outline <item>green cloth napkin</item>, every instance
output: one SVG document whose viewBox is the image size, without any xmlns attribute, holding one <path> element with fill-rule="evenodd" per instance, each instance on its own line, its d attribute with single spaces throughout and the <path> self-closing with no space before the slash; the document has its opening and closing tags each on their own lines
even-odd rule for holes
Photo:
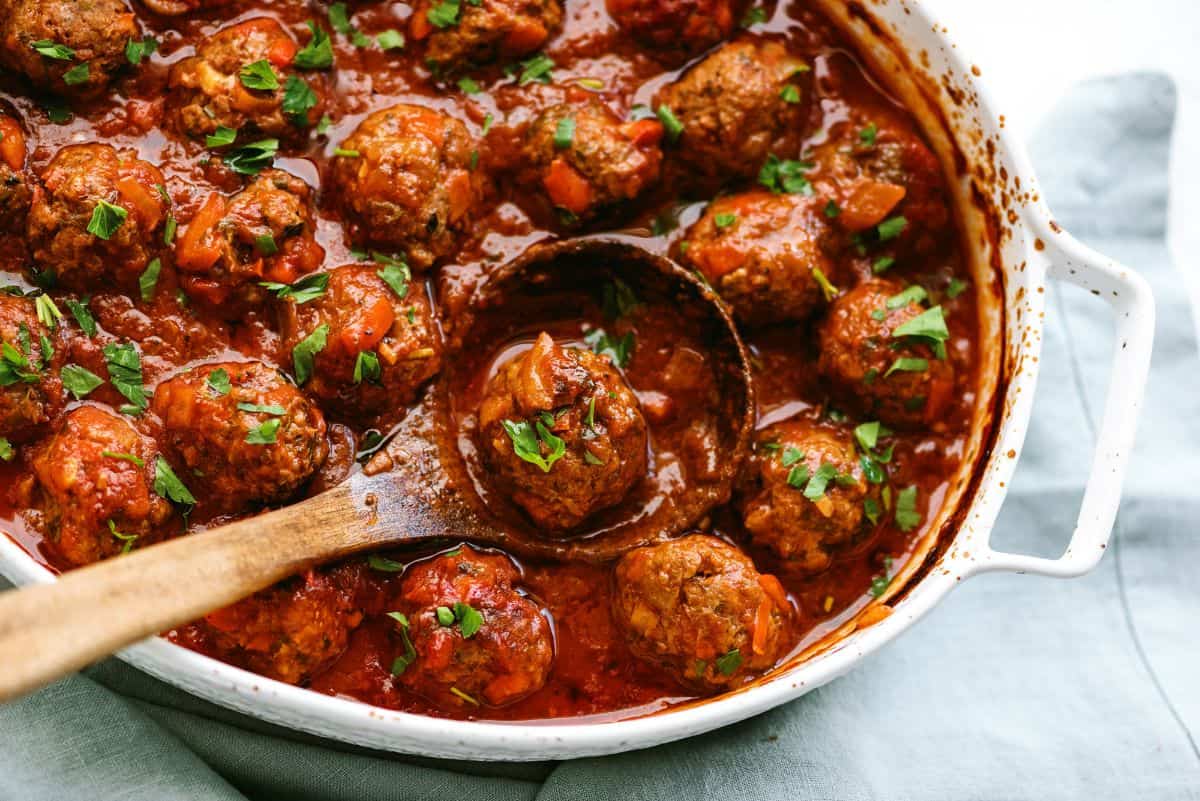
<svg viewBox="0 0 1200 801">
<path fill-rule="evenodd" d="M 111 660 L 0 710 L 0 799 L 122 801 L 281 799 L 285 801 L 699 799 L 730 801 L 846 799 L 1200 799 L 1200 754 L 1194 737 L 1200 722 L 1200 635 L 1197 631 L 1200 499 L 1195 484 L 1200 468 L 1200 368 L 1186 293 L 1165 251 L 1166 170 L 1175 99 L 1172 83 L 1161 75 L 1142 74 L 1084 84 L 1063 102 L 1034 145 L 1044 190 L 1061 222 L 1090 243 L 1142 272 L 1153 283 L 1159 304 L 1158 338 L 1146 413 L 1112 549 L 1095 573 L 1073 582 L 1005 574 L 970 580 L 908 635 L 837 682 L 751 721 L 672 745 L 615 757 L 533 764 L 446 762 L 369 752 L 279 729 L 197 700 Z M 996 532 L 997 546 L 1055 555 L 1073 527 L 1107 374 L 1112 331 L 1102 303 L 1069 287 L 1050 287 L 1042 378 L 1025 455 Z"/>
</svg>

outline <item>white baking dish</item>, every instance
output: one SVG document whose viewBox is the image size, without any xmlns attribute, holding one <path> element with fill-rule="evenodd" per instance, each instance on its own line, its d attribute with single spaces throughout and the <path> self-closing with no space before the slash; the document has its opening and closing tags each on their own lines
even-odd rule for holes
<svg viewBox="0 0 1200 801">
<path fill-rule="evenodd" d="M 960 582 L 980 573 L 1003 570 L 1066 578 L 1086 573 L 1101 559 L 1114 520 L 1149 363 L 1154 317 L 1153 301 L 1147 286 L 1139 276 L 1080 245 L 1056 226 L 1042 200 L 1023 149 L 1010 136 L 974 70 L 953 46 L 947 33 L 915 2 L 888 0 L 863 4 L 841 0 L 815 0 L 855 41 L 876 75 L 915 112 L 955 182 L 981 304 L 982 323 L 995 344 L 984 355 L 987 378 L 978 396 L 975 470 L 966 470 L 927 539 L 925 565 L 915 560 L 893 582 L 888 595 L 869 605 L 815 648 L 754 684 L 725 696 L 642 718 L 614 722 L 547 725 L 460 722 L 400 713 L 291 687 L 235 668 L 157 638 L 123 650 L 119 657 L 153 675 L 211 701 L 284 726 L 377 749 L 442 757 L 530 760 L 591 756 L 647 747 L 721 727 L 787 702 L 837 677 L 916 622 Z M 989 548 L 989 537 L 1025 437 L 1037 373 L 1043 318 L 1043 286 L 1051 275 L 1087 288 L 1111 304 L 1118 335 L 1112 383 L 1090 478 L 1075 531 L 1064 554 L 1056 560 L 1004 553 Z M 10 539 L 0 536 L 0 571 L 19 584 L 53 581 L 53 576 Z"/>
</svg>

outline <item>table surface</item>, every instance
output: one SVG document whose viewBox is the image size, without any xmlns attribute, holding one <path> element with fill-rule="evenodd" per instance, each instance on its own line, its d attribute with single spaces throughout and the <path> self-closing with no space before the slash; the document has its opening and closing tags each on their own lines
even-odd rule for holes
<svg viewBox="0 0 1200 801">
<path fill-rule="evenodd" d="M 1200 299 L 1200 274 L 1190 264 L 1200 253 L 1200 149 L 1195 143 L 1200 134 L 1200 4 L 1197 0 L 1142 0 L 1133 7 L 1125 0 L 1007 0 L 1000 4 L 983 0 L 923 0 L 962 48 L 981 69 L 997 105 L 1025 140 L 1071 84 L 1092 77 L 1146 69 L 1165 71 L 1175 79 L 1180 97 L 1172 158 L 1172 179 L 1168 242 L 1176 265 L 1188 282 L 1194 309 Z"/>
</svg>

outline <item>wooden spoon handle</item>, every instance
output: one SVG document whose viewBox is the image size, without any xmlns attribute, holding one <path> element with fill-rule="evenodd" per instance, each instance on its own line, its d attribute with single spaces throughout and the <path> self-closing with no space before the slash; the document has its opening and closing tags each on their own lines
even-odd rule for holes
<svg viewBox="0 0 1200 801">
<path fill-rule="evenodd" d="M 212 531 L 186 536 L 66 573 L 57 582 L 0 593 L 0 702 L 12 699 L 77 670 L 132 643 L 187 622 L 236 601 L 320 561 L 371 545 L 370 509 L 356 510 L 349 486 L 343 485 L 296 505 L 233 523 Z"/>
</svg>

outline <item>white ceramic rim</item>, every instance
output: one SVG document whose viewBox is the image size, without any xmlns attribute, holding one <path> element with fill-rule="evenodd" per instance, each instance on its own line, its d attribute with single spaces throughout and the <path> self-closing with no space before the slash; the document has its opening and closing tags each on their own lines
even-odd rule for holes
<svg viewBox="0 0 1200 801">
<path fill-rule="evenodd" d="M 995 144 L 988 156 L 1006 180 L 996 191 L 1007 194 L 1008 228 L 1002 252 L 1006 275 L 1019 263 L 1019 278 L 1006 282 L 1006 336 L 1013 370 L 1004 391 L 1004 408 L 996 438 L 959 529 L 938 562 L 899 599 L 888 617 L 852 633 L 833 648 L 746 689 L 703 703 L 645 717 L 604 723 L 539 724 L 453 721 L 400 712 L 321 694 L 267 679 L 155 637 L 119 652 L 118 657 L 160 679 L 210 701 L 285 727 L 376 749 L 448 758 L 515 761 L 584 757 L 643 748 L 699 734 L 748 718 L 791 700 L 842 675 L 921 618 L 962 580 L 983 572 L 1003 570 L 1065 577 L 1079 575 L 1095 567 L 1105 548 L 1115 514 L 1149 364 L 1155 310 L 1149 289 L 1139 276 L 1075 242 L 1056 225 L 1040 196 L 1024 148 L 1009 134 L 974 69 L 964 61 L 947 33 L 913 0 L 880 0 L 868 11 L 856 8 L 903 45 L 909 60 L 931 76 L 934 69 L 944 70 L 943 86 L 969 92 L 969 112 L 986 138 L 965 144 L 960 126 L 962 110 L 950 114 L 958 145 L 980 159 L 985 139 Z M 1047 275 L 1082 285 L 1112 304 L 1118 335 L 1113 382 L 1079 519 L 1067 550 L 1058 560 L 992 551 L 987 543 L 1025 437 L 1038 369 L 1043 308 L 1042 290 Z M 19 585 L 54 581 L 54 576 L 12 540 L 0 535 L 0 572 Z"/>
</svg>

